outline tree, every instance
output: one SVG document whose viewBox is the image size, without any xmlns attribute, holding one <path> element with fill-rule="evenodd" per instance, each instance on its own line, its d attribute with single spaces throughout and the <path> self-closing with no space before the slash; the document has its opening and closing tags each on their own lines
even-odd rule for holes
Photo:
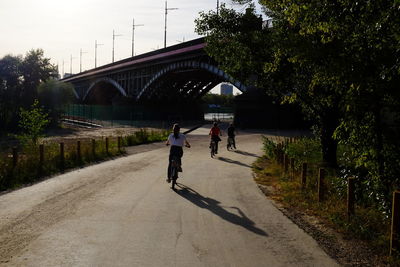
<svg viewBox="0 0 400 267">
<path fill-rule="evenodd" d="M 206 36 L 208 44 L 207 51 L 225 68 L 229 69 L 232 62 L 236 60 L 244 63 L 243 67 L 237 64 L 238 69 L 230 69 L 232 75 L 242 72 L 248 76 L 247 70 L 252 67 L 258 75 L 257 85 L 278 96 L 282 102 L 299 103 L 302 107 L 305 114 L 314 120 L 319 130 L 324 160 L 334 165 L 336 161 L 336 152 L 337 142 L 341 142 L 349 147 L 356 168 L 366 168 L 369 177 L 368 182 L 383 201 L 389 202 L 390 193 L 393 187 L 400 185 L 400 173 L 398 159 L 400 155 L 398 142 L 400 114 L 399 92 L 398 88 L 400 73 L 400 17 L 398 13 L 400 1 L 379 0 L 373 1 L 357 1 L 343 0 L 339 1 L 319 0 L 306 1 L 268 0 L 259 0 L 267 16 L 271 18 L 273 27 L 265 27 L 261 30 L 251 28 L 248 34 L 228 25 L 241 25 L 245 22 L 244 14 L 237 14 L 233 11 L 221 11 L 220 18 L 212 12 L 201 14 L 197 22 L 197 32 Z M 233 51 L 228 44 L 226 49 L 220 44 L 231 41 L 240 43 L 240 51 Z M 234 24 L 215 23 L 225 21 L 239 20 Z M 245 0 L 235 2 L 248 4 L 252 1 Z M 248 16 L 258 17 L 253 12 L 247 12 Z M 232 18 L 223 17 L 233 12 Z"/>
<path fill-rule="evenodd" d="M 20 119 L 18 124 L 22 131 L 21 135 L 17 135 L 17 138 L 24 144 L 28 144 L 30 143 L 37 144 L 39 138 L 43 136 L 44 129 L 49 124 L 48 115 L 40 106 L 39 108 L 39 103 L 36 99 L 29 110 L 21 108 L 19 113 Z"/>
<path fill-rule="evenodd" d="M 44 57 L 42 49 L 28 51 L 25 57 L 8 55 L 0 59 L 0 129 L 3 131 L 11 131 L 17 129 L 18 113 L 20 107 L 27 108 L 32 105 L 32 104 L 37 97 L 37 88 L 41 82 L 58 76 L 57 69 L 55 66 L 50 63 L 50 59 Z"/>
<path fill-rule="evenodd" d="M 212 12 L 200 14 L 200 18 L 196 22 L 196 30 L 199 34 L 206 35 L 207 47 L 207 52 L 220 63 L 220 67 L 234 77 L 252 85 L 265 89 L 268 94 L 276 97 L 279 102 L 299 103 L 309 118 L 314 120 L 319 127 L 323 151 L 324 162 L 336 167 L 336 155 L 337 143 L 333 138 L 333 133 L 338 124 L 337 112 L 338 106 L 338 97 L 332 97 L 330 80 L 319 83 L 317 78 L 327 74 L 315 72 L 319 69 L 323 69 L 317 63 L 310 64 L 301 58 L 296 52 L 302 51 L 311 54 L 315 52 L 315 40 L 302 40 L 296 31 L 291 29 L 288 22 L 271 13 L 275 18 L 273 28 L 266 27 L 262 28 L 260 18 L 255 12 L 254 7 L 250 4 L 245 13 L 241 14 L 222 5 L 220 15 Z"/>
<path fill-rule="evenodd" d="M 20 85 L 22 78 L 19 70 L 22 62 L 22 57 L 18 56 L 7 55 L 0 60 L 0 129 L 5 129 L 14 121 L 13 119 L 18 112 L 18 105 L 20 97 L 21 89 Z"/>
<path fill-rule="evenodd" d="M 57 78 L 58 74 L 57 67 L 51 64 L 49 58 L 44 58 L 44 51 L 41 49 L 34 50 L 30 50 L 25 56 L 23 61 L 21 65 L 21 72 L 23 76 L 23 82 L 22 84 L 24 92 L 23 93 L 23 103 L 26 105 L 30 105 L 37 97 L 37 87 L 42 83 L 52 78 Z"/>
<path fill-rule="evenodd" d="M 39 101 L 49 115 L 53 125 L 56 125 L 62 112 L 65 105 L 69 104 L 74 102 L 76 98 L 74 94 L 74 89 L 72 84 L 60 82 L 54 79 L 49 80 L 40 84 L 37 90 L 38 92 Z"/>
</svg>

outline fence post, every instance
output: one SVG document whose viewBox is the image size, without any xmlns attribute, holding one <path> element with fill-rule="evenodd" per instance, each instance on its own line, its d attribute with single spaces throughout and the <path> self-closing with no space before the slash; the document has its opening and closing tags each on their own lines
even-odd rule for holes
<svg viewBox="0 0 400 267">
<path fill-rule="evenodd" d="M 17 147 L 14 146 L 12 149 L 13 161 L 13 165 L 12 165 L 14 169 L 17 165 L 18 161 L 18 152 Z"/>
<path fill-rule="evenodd" d="M 353 214 L 354 216 L 355 211 L 354 207 L 355 197 L 355 179 L 354 177 L 350 177 L 349 179 L 348 177 L 348 182 L 347 201 L 347 213 L 348 221 Z"/>
<path fill-rule="evenodd" d="M 64 170 L 65 164 L 64 146 L 64 144 L 62 141 L 60 144 L 60 166 L 61 170 Z"/>
<path fill-rule="evenodd" d="M 302 166 L 302 173 L 301 180 L 302 188 L 304 189 L 306 187 L 307 175 L 307 163 L 303 163 Z"/>
<path fill-rule="evenodd" d="M 119 154 L 121 151 L 121 138 L 122 137 L 118 136 L 118 150 Z"/>
<path fill-rule="evenodd" d="M 45 145 L 41 144 L 39 146 L 39 174 L 42 174 L 43 170 L 44 160 L 44 146 Z"/>
<path fill-rule="evenodd" d="M 95 156 L 95 152 L 96 154 L 95 149 L 96 143 L 95 139 L 92 139 L 92 154 L 94 158 Z"/>
<path fill-rule="evenodd" d="M 81 143 L 78 139 L 77 144 L 77 159 L 79 163 L 82 161 L 81 152 Z"/>
<path fill-rule="evenodd" d="M 324 199 L 324 194 L 325 194 L 324 190 L 324 186 L 325 170 L 321 168 L 319 169 L 318 184 L 318 202 L 322 202 Z"/>
<path fill-rule="evenodd" d="M 105 141 L 106 149 L 106 154 L 109 154 L 109 139 L 107 136 Z"/>
<path fill-rule="evenodd" d="M 400 191 L 396 191 L 393 193 L 392 212 L 391 232 L 390 243 L 390 253 L 391 257 L 394 254 L 398 254 L 400 246 L 399 234 L 400 230 Z"/>
<path fill-rule="evenodd" d="M 295 171 L 294 162 L 295 161 L 294 158 L 290 158 L 290 163 L 291 179 L 295 180 L 294 179 L 295 175 Z"/>
<path fill-rule="evenodd" d="M 284 171 L 287 175 L 288 172 L 289 166 L 289 158 L 285 153 L 284 156 Z"/>
</svg>

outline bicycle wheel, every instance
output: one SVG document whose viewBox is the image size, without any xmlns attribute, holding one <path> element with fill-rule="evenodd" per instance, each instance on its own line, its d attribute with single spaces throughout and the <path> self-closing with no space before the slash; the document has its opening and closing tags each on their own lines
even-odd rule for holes
<svg viewBox="0 0 400 267">
<path fill-rule="evenodd" d="M 175 187 L 177 176 L 177 169 L 174 165 L 174 167 L 172 167 L 171 172 L 171 181 L 172 179 L 171 188 L 174 189 L 175 189 Z"/>
</svg>

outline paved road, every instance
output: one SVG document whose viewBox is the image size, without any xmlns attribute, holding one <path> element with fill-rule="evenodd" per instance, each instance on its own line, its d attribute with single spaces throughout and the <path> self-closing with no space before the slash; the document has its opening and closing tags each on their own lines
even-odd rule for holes
<svg viewBox="0 0 400 267">
<path fill-rule="evenodd" d="M 229 152 L 221 147 L 217 158 L 211 159 L 208 152 L 208 129 L 201 128 L 187 135 L 193 147 L 185 150 L 182 173 L 178 190 L 174 193 L 165 181 L 168 148 L 161 143 L 137 148 L 142 152 L 54 177 L 36 185 L 0 196 L 0 266 L 337 266 L 336 262 L 329 258 L 312 239 L 277 210 L 259 190 L 252 179 L 250 166 L 257 156 L 262 154 L 260 133 L 243 132 L 237 137 L 238 147 L 237 152 Z"/>
</svg>

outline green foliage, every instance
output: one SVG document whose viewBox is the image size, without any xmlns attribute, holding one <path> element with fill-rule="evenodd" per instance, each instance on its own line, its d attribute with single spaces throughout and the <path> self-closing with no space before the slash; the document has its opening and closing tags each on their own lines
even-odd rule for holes
<svg viewBox="0 0 400 267">
<path fill-rule="evenodd" d="M 35 100 L 33 104 L 29 110 L 24 110 L 26 109 L 21 108 L 19 113 L 20 119 L 18 124 L 22 131 L 23 132 L 16 137 L 24 144 L 32 143 L 37 144 L 39 138 L 43 136 L 44 129 L 49 124 L 48 116 L 39 105 L 38 100 Z"/>
<path fill-rule="evenodd" d="M 269 159 L 277 160 L 276 159 L 276 153 L 277 145 L 271 140 L 264 136 L 262 136 L 263 144 L 263 148 L 264 152 Z"/>
<path fill-rule="evenodd" d="M 125 146 L 132 146 L 145 143 L 161 141 L 165 140 L 168 136 L 169 132 L 165 130 L 159 131 L 153 131 L 149 132 L 145 129 L 140 129 L 140 130 L 136 132 L 132 135 L 126 136 L 123 141 Z"/>
<path fill-rule="evenodd" d="M 208 93 L 202 97 L 202 101 L 207 104 L 213 104 L 220 105 L 224 107 L 232 107 L 234 104 L 234 96 L 232 95 L 224 95 Z"/>
<path fill-rule="evenodd" d="M 338 143 L 346 147 L 346 156 L 338 159 L 352 175 L 359 177 L 371 193 L 370 198 L 379 199 L 380 204 L 388 210 L 392 191 L 400 186 L 400 146 L 398 137 L 400 133 L 400 91 L 397 86 L 400 82 L 400 62 L 399 58 L 400 34 L 400 17 L 398 13 L 400 2 L 383 0 L 371 1 L 331 1 L 327 0 L 315 1 L 260 0 L 266 16 L 272 19 L 272 27 L 257 27 L 255 10 L 251 8 L 242 13 L 222 7 L 219 15 L 214 12 L 202 13 L 196 23 L 196 32 L 206 36 L 208 53 L 217 61 L 224 70 L 245 83 L 263 88 L 272 96 L 276 97 L 278 102 L 297 103 L 301 106 L 305 115 L 315 123 L 321 146 L 323 160 L 335 167 Z M 236 0 L 237 3 L 249 4 L 249 1 Z M 244 24 L 248 27 L 248 31 L 243 31 Z"/>
<path fill-rule="evenodd" d="M 40 103 L 41 103 L 49 114 L 53 125 L 57 124 L 60 117 L 63 111 L 63 107 L 65 107 L 65 105 L 73 103 L 76 99 L 74 93 L 74 89 L 72 85 L 68 83 L 62 83 L 54 79 L 49 79 L 39 85 L 37 90 Z"/>
<path fill-rule="evenodd" d="M 39 84 L 49 79 L 58 77 L 58 74 L 56 66 L 52 65 L 49 58 L 45 58 L 43 50 L 39 49 L 30 51 L 24 56 L 19 56 L 7 55 L 0 59 L 0 131 L 7 131 L 16 130 L 18 118 L 18 114 L 21 107 L 26 109 L 32 105 L 34 100 L 38 98 L 37 93 L 37 88 Z"/>
</svg>

